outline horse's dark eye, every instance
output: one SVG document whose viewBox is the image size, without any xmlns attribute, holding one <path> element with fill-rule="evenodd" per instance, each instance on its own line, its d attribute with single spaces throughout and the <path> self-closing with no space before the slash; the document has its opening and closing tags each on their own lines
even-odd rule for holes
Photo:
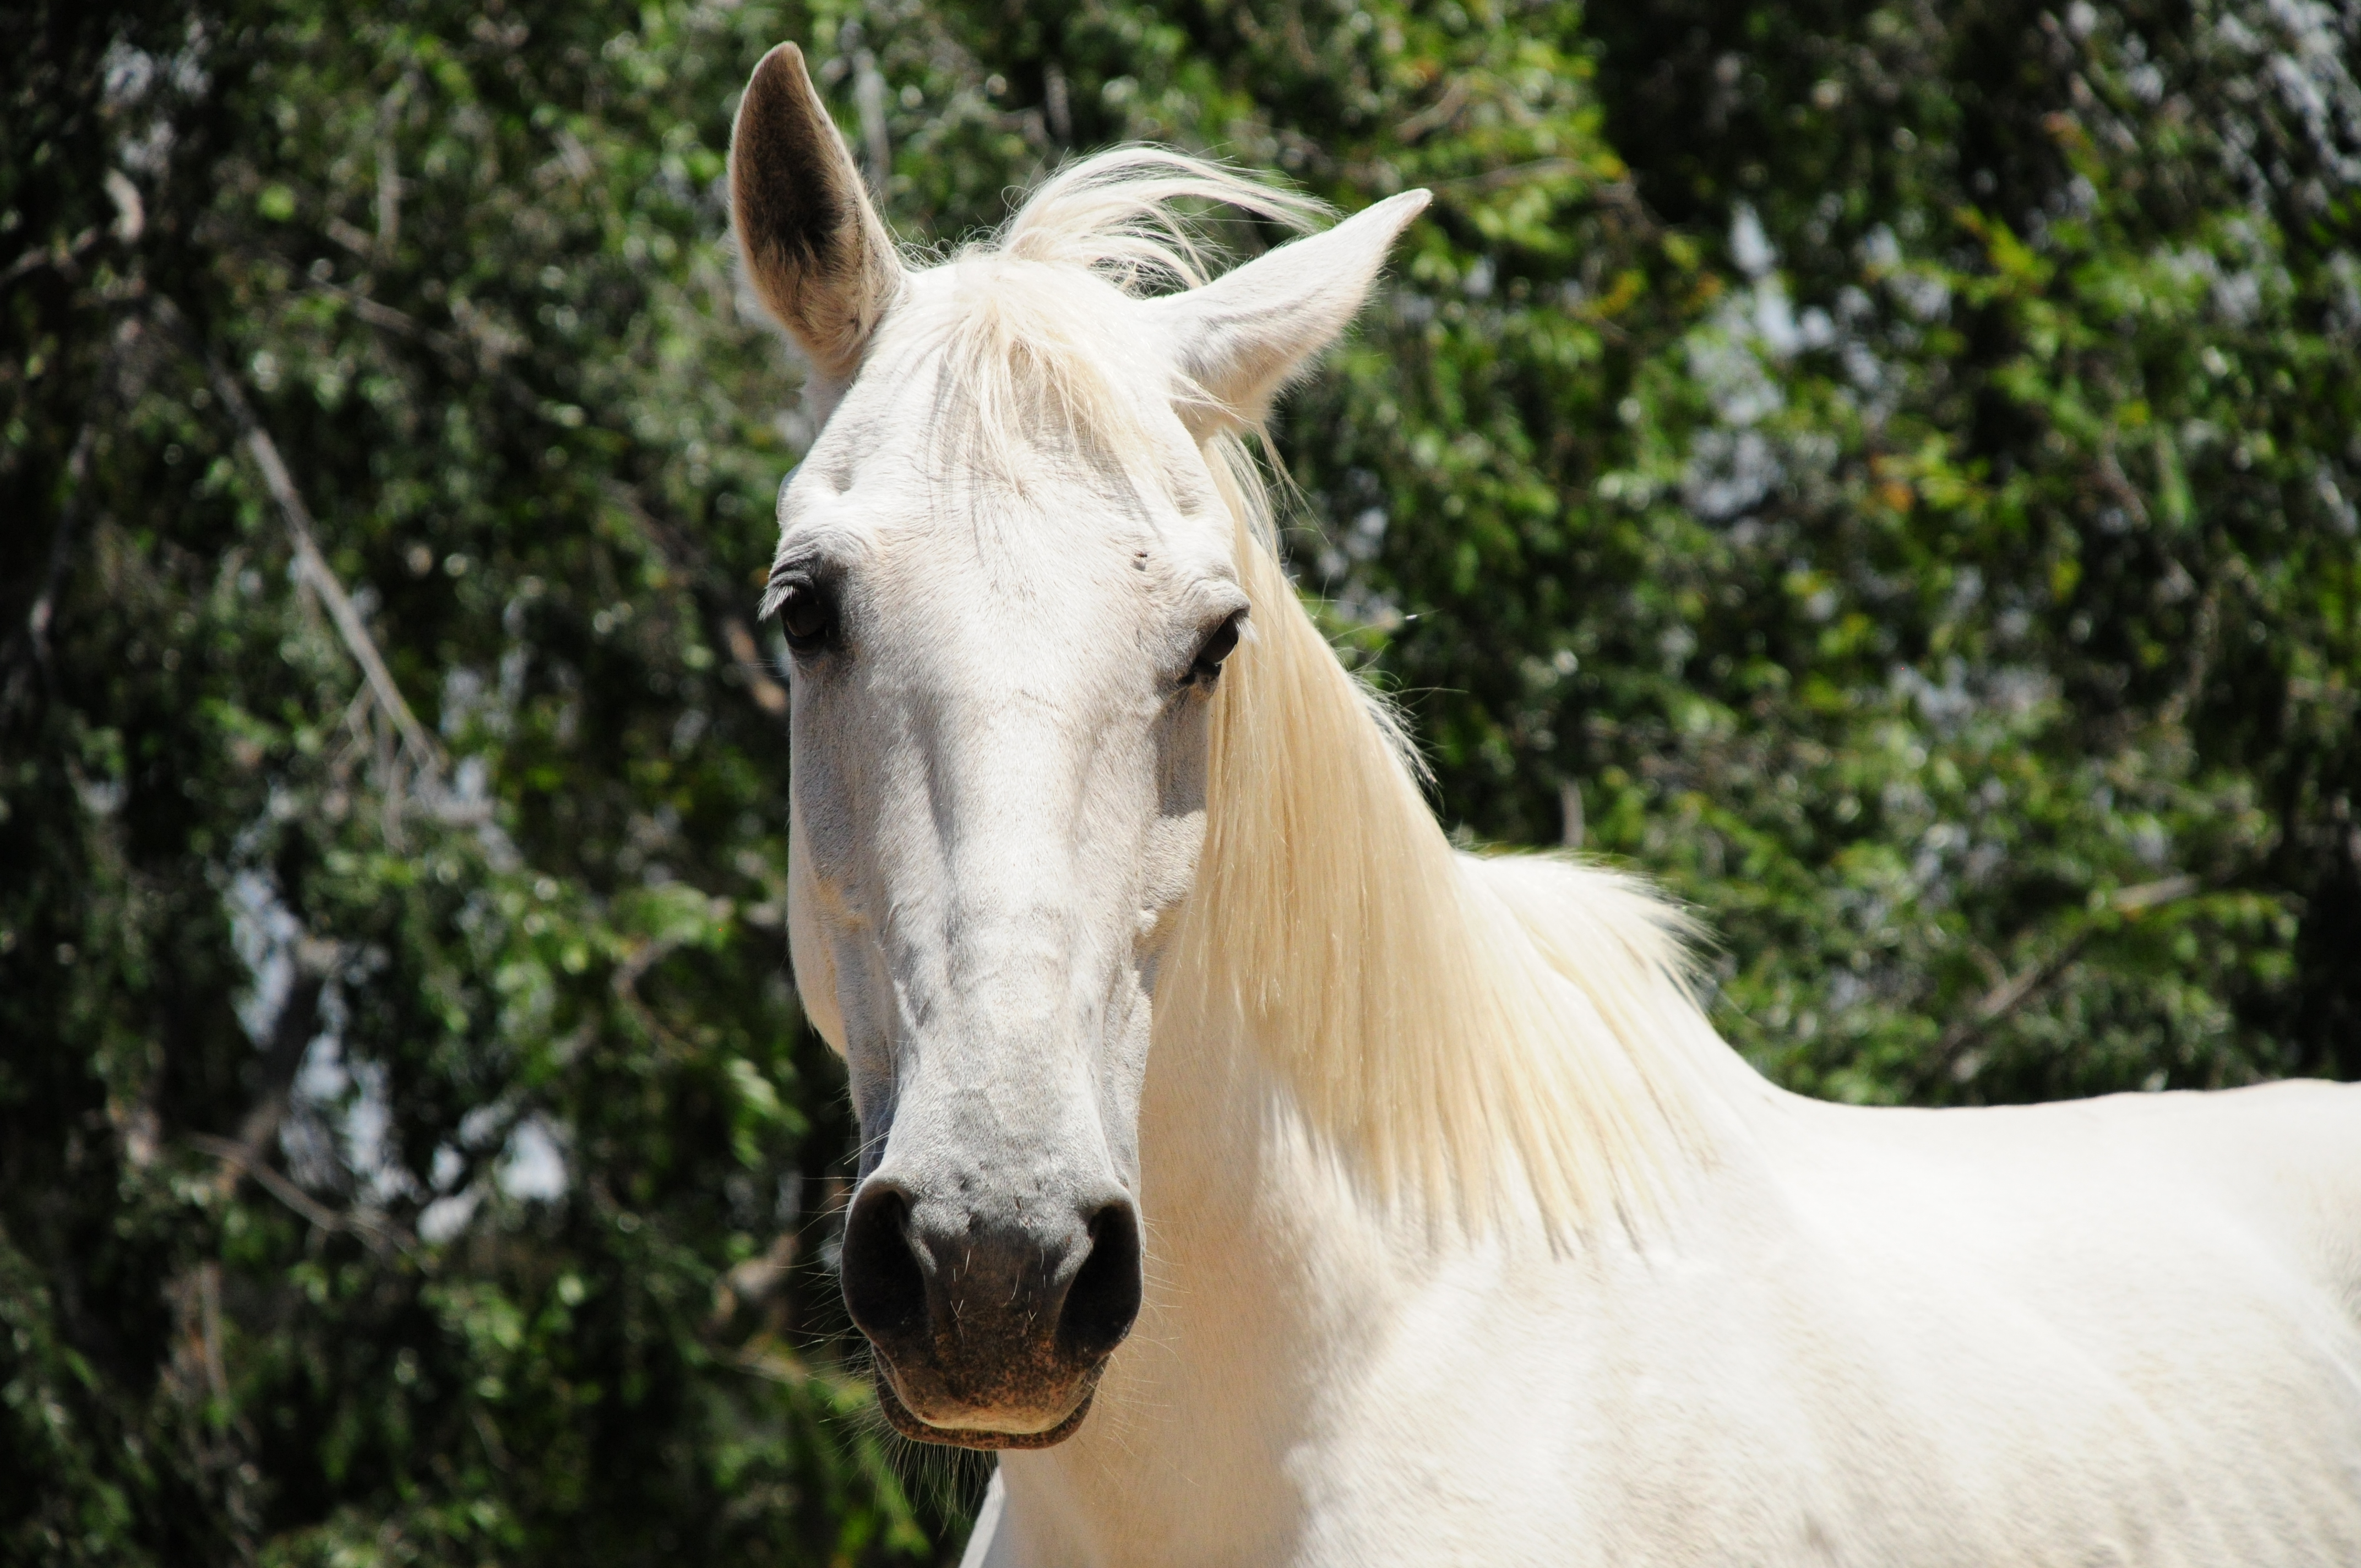
<svg viewBox="0 0 2361 1568">
<path fill-rule="evenodd" d="M 807 580 L 791 580 L 780 587 L 775 611 L 791 650 L 807 654 L 830 643 L 836 631 L 835 606 L 824 588 Z"/>
<path fill-rule="evenodd" d="M 1240 638 L 1240 626 L 1246 612 L 1241 610 L 1227 619 L 1207 637 L 1191 663 L 1190 674 L 1191 681 L 1209 685 L 1218 677 L 1223 663 L 1235 649 Z"/>
</svg>

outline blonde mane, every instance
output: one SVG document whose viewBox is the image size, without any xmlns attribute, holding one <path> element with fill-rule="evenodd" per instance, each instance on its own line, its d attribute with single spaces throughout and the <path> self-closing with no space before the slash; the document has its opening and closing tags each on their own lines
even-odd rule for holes
<svg viewBox="0 0 2361 1568">
<path fill-rule="evenodd" d="M 1300 601 L 1279 560 L 1267 484 L 1241 438 L 1216 433 L 1202 445 L 1235 521 L 1237 571 L 1252 604 L 1251 634 L 1228 663 L 1214 700 L 1206 835 L 1196 881 L 1158 988 L 1158 1036 L 1209 1028 L 1242 1032 L 1290 1089 L 1307 1119 L 1378 1196 L 1477 1226 L 1534 1213 L 1553 1236 L 1576 1237 L 1607 1215 L 1630 1220 L 1659 1207 L 1706 1146 L 1697 1111 L 1703 1064 L 1722 1048 L 1694 1000 L 1682 917 L 1627 878 L 1555 858 L 1466 856 L 1455 852 L 1422 794 L 1413 753 L 1392 713 L 1343 666 Z M 1212 270 L 1199 208 L 1216 202 L 1293 227 L 1308 227 L 1323 209 L 1216 165 L 1152 149 L 1125 148 L 1074 164 L 1044 183 L 995 236 L 950 259 L 972 276 L 943 362 L 944 407 L 962 455 L 1014 477 L 1044 440 L 1113 465 L 1132 484 L 1150 465 L 1145 411 L 1173 389 L 1123 372 L 1120 330 L 1093 304 L 1203 283 Z"/>
</svg>

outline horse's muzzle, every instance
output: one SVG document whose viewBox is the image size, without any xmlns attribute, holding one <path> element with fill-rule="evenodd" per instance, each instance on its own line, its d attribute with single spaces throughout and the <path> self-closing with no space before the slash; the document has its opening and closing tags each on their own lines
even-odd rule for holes
<svg viewBox="0 0 2361 1568">
<path fill-rule="evenodd" d="M 1142 1266 L 1137 1210 L 1120 1193 L 1080 1203 L 991 1206 L 931 1199 L 893 1179 L 873 1176 L 862 1184 L 847 1216 L 841 1281 L 851 1316 L 876 1350 L 881 1406 L 896 1429 L 921 1441 L 978 1448 L 1039 1447 L 1061 1441 L 1080 1426 L 1107 1358 L 1127 1333 L 1141 1304 Z"/>
</svg>

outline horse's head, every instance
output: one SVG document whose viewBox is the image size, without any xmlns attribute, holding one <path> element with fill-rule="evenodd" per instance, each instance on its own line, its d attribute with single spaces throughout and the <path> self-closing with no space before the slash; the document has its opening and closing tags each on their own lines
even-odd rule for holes
<svg viewBox="0 0 2361 1568">
<path fill-rule="evenodd" d="M 886 1412 L 911 1436 L 977 1446 L 1039 1446 L 1072 1431 L 1142 1299 L 1137 1123 L 1156 976 L 1203 840 L 1208 742 L 1224 662 L 1251 632 L 1240 569 L 1240 517 L 1220 437 L 1258 418 L 1268 399 L 1359 307 L 1391 238 L 1425 202 L 1415 192 L 1200 286 L 1137 298 L 1123 274 L 1202 284 L 1184 236 L 1156 223 L 1173 196 L 1223 198 L 1285 219 L 1307 205 L 1162 154 L 1097 160 L 1052 182 L 995 243 L 921 270 L 904 267 L 793 46 L 781 46 L 756 70 L 737 118 L 730 168 L 734 220 L 750 282 L 812 360 L 811 403 L 825 422 L 780 499 L 782 536 L 768 598 L 793 652 L 792 945 L 807 1013 L 847 1059 L 862 1135 L 862 1177 L 848 1215 L 842 1266 L 846 1302 L 877 1352 Z"/>
</svg>

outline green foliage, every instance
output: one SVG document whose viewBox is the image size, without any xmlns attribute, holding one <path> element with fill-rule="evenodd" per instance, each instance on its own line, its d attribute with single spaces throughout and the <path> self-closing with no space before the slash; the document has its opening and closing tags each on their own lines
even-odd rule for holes
<svg viewBox="0 0 2361 1568">
<path fill-rule="evenodd" d="M 856 1562 L 954 1551 L 968 1473 L 932 1476 L 875 1423 L 821 1256 L 851 1131 L 835 1066 L 798 1018 L 783 960 L 785 749 L 769 633 L 750 622 L 774 487 L 807 439 L 778 349 L 737 302 L 719 187 L 735 90 L 771 42 L 799 38 L 906 238 L 953 245 L 1069 149 L 1152 137 L 1279 170 L 1347 208 L 1417 183 L 1438 192 L 1368 323 L 1289 409 L 1280 446 L 1307 498 L 1289 541 L 1342 646 L 1414 712 L 1447 818 L 1487 842 L 1583 841 L 1665 879 L 1716 927 L 1721 1025 L 1783 1081 L 1854 1100 L 1980 1101 L 2361 1069 L 2361 96 L 2350 7 L 1712 5 L 318 5 L 310 0 L 208 0 L 193 7 L 40 5 L 7 64 L 0 183 L 0 1559 L 30 1563 Z"/>
<path fill-rule="evenodd" d="M 5 1264 L 34 1285 L 9 1307 L 27 1325 L 6 1364 L 11 1453 L 37 1436 L 56 1456 L 0 1479 L 10 1555 L 38 1561 L 816 1560 L 913 1553 L 946 1526 L 907 1501 L 840 1342 L 829 1282 L 809 1255 L 849 1134 L 834 1065 L 800 1024 L 782 965 L 785 740 L 747 619 L 790 393 L 768 340 L 737 324 L 715 199 L 732 83 L 789 21 L 696 9 L 511 18 L 426 5 L 378 20 L 262 5 L 185 20 L 58 16 L 87 120 L 11 170 L 10 229 L 37 245 L 97 226 L 101 238 L 14 283 L 10 483 L 18 505 L 57 519 L 55 580 L 42 578 L 47 533 L 13 538 L 11 580 L 56 593 L 46 635 L 12 648 L 6 791 Z M 391 698 L 367 682 L 243 428 L 249 404 L 386 665 Z M 136 183 L 137 235 L 106 192 L 109 163 Z"/>
</svg>

